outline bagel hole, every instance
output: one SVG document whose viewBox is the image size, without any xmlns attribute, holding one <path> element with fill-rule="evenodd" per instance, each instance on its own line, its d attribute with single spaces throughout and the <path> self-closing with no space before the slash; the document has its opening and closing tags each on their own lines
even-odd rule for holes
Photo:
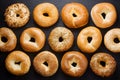
<svg viewBox="0 0 120 80">
<path fill-rule="evenodd" d="M 76 61 L 75 63 L 74 61 L 71 65 L 74 67 L 78 66 L 77 65 Z"/>
<path fill-rule="evenodd" d="M 16 17 L 19 17 L 20 15 L 21 14 L 16 14 Z"/>
<path fill-rule="evenodd" d="M 77 17 L 77 16 L 74 12 L 73 15 L 72 13 L 73 17 Z"/>
<path fill-rule="evenodd" d="M 104 61 L 100 61 L 100 63 L 104 68 L 106 66 L 106 62 Z"/>
<path fill-rule="evenodd" d="M 7 42 L 9 40 L 5 37 L 1 37 L 2 42 Z"/>
<path fill-rule="evenodd" d="M 63 38 L 61 37 L 59 37 L 59 42 L 62 42 L 63 40 Z"/>
<path fill-rule="evenodd" d="M 120 42 L 118 38 L 115 38 L 114 41 L 115 43 L 119 43 Z"/>
<path fill-rule="evenodd" d="M 35 42 L 35 38 L 31 37 L 30 41 L 33 42 Z"/>
<path fill-rule="evenodd" d="M 88 37 L 87 39 L 89 43 L 92 41 L 92 37 Z"/>
<path fill-rule="evenodd" d="M 104 20 L 106 17 L 106 13 L 103 13 L 101 14 Z"/>
<path fill-rule="evenodd" d="M 20 65 L 22 63 L 20 61 L 16 61 L 15 63 L 16 65 Z"/>
<path fill-rule="evenodd" d="M 43 13 L 44 16 L 48 17 L 50 15 L 47 13 Z"/>
<path fill-rule="evenodd" d="M 43 64 L 48 67 L 48 63 L 45 61 Z"/>
</svg>

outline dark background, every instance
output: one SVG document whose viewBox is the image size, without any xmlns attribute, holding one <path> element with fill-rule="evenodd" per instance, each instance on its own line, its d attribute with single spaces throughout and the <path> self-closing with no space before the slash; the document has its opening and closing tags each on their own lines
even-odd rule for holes
<svg viewBox="0 0 120 80">
<path fill-rule="evenodd" d="M 61 19 L 61 16 L 59 16 L 59 19 L 57 23 L 49 28 L 42 28 L 35 23 L 33 19 L 32 12 L 35 6 L 40 3 L 45 2 L 50 2 L 54 4 L 55 4 L 59 11 L 59 14 L 62 8 L 66 3 L 73 2 L 79 2 L 85 5 L 87 8 L 89 12 L 89 16 L 90 14 L 91 9 L 96 3 L 105 2 L 109 2 L 113 4 L 116 8 L 118 16 L 117 19 L 116 23 L 111 27 L 106 29 L 100 29 L 102 33 L 102 34 L 104 38 L 105 33 L 109 30 L 116 27 L 120 27 L 120 15 L 119 17 L 120 11 L 120 1 L 118 0 L 0 0 L 0 27 L 8 27 L 6 23 L 4 21 L 4 13 L 6 8 L 10 5 L 17 2 L 21 2 L 27 5 L 30 10 L 31 14 L 30 15 L 30 19 L 28 23 L 24 26 L 21 28 L 16 29 L 12 29 L 16 35 L 18 40 L 17 44 L 17 48 L 16 46 L 15 50 L 21 50 L 23 51 L 21 47 L 19 41 L 20 43 L 19 38 L 23 30 L 29 27 L 37 27 L 41 29 L 45 32 L 46 36 L 46 43 L 43 49 L 36 53 L 30 53 L 26 52 L 30 57 L 32 63 L 34 57 L 40 52 L 46 50 L 48 50 L 54 53 L 57 57 L 59 61 L 59 68 L 55 75 L 54 75 L 51 77 L 46 77 L 48 78 L 43 77 L 36 73 L 33 67 L 33 65 L 32 64 L 30 70 L 26 75 L 22 76 L 15 76 L 11 74 L 6 70 L 5 65 L 5 61 L 4 63 L 6 56 L 11 52 L 4 53 L 0 52 L 0 80 L 120 80 L 120 54 L 118 53 L 116 53 L 116 54 L 109 51 L 105 48 L 103 41 L 100 47 L 95 53 L 97 52 L 106 52 L 113 56 L 115 59 L 117 63 L 117 68 L 115 72 L 111 77 L 107 78 L 102 78 L 98 76 L 95 75 L 91 70 L 89 64 L 86 72 L 82 77 L 76 78 L 75 78 L 68 76 L 62 72 L 60 65 L 60 62 L 62 57 L 65 52 L 61 53 L 57 53 L 52 50 L 51 49 L 48 43 L 48 36 L 51 30 L 56 27 L 58 26 L 62 26 L 66 27 L 63 23 Z M 80 31 L 87 26 L 91 26 L 89 25 L 95 26 L 92 21 L 90 15 L 89 18 L 89 22 L 85 27 L 77 29 L 70 29 L 73 33 L 75 37 L 74 43 L 73 45 L 68 51 L 74 50 L 82 52 L 78 49 L 76 42 L 77 36 Z M 94 53 L 92 54 L 83 53 L 87 58 L 89 62 L 91 57 Z"/>
</svg>

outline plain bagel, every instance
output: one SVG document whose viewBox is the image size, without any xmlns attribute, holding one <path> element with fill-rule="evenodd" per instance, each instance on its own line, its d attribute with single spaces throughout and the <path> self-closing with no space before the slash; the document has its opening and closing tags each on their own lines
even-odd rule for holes
<svg viewBox="0 0 120 80">
<path fill-rule="evenodd" d="M 57 58 L 54 54 L 49 51 L 43 51 L 41 52 L 35 57 L 33 61 L 33 65 L 37 73 L 45 77 L 47 77 L 51 76 L 55 74 L 58 68 L 58 62 Z"/>
<path fill-rule="evenodd" d="M 120 39 L 120 28 L 115 28 L 110 30 L 105 34 L 104 39 L 104 43 L 107 49 L 111 51 L 116 53 L 120 52 L 120 41 L 119 43 Z"/>
<path fill-rule="evenodd" d="M 36 23 L 42 27 L 49 27 L 56 23 L 58 19 L 59 15 L 57 8 L 54 4 L 50 3 L 41 3 L 39 4 L 34 8 L 33 13 L 33 17 Z"/>
<path fill-rule="evenodd" d="M 28 55 L 21 51 L 15 51 L 11 52 L 6 58 L 5 63 L 6 68 L 11 74 L 19 76 L 24 75 L 27 73 L 28 73 L 29 70 L 31 65 L 30 59 Z"/>
<path fill-rule="evenodd" d="M 0 51 L 3 52 L 8 52 L 13 50 L 14 49 L 15 49 L 17 42 L 17 38 L 13 31 L 10 29 L 6 27 L 2 27 L 1 29 L 0 27 Z"/>
<path fill-rule="evenodd" d="M 43 48 L 44 44 L 45 44 L 45 40 L 46 38 L 44 33 L 41 29 L 33 27 L 29 28 L 28 28 L 23 31 L 20 37 L 20 43 L 23 49 L 28 52 L 36 52 Z"/>
<path fill-rule="evenodd" d="M 63 72 L 70 76 L 75 77 L 81 77 L 86 71 L 88 64 L 87 58 L 80 52 L 76 51 L 68 51 L 70 52 L 66 52 L 63 56 L 61 62 L 61 68 Z"/>
<path fill-rule="evenodd" d="M 100 46 L 102 41 L 102 35 L 99 29 L 93 26 L 88 26 L 90 27 L 87 27 L 81 30 L 77 38 L 77 44 L 80 50 L 87 53 L 92 53 L 96 51 Z"/>
<path fill-rule="evenodd" d="M 91 16 L 94 23 L 97 27 L 103 28 L 107 28 L 112 26 L 115 22 L 117 18 L 117 13 L 115 8 L 113 4 L 109 3 L 104 3 L 106 2 L 102 3 L 99 3 L 94 6 L 91 11 Z"/>
<path fill-rule="evenodd" d="M 89 17 L 88 11 L 86 7 L 82 4 L 74 2 L 72 3 L 68 3 L 65 5 L 64 6 L 62 9 L 61 14 L 62 20 L 67 27 L 72 28 L 79 28 L 84 26 L 88 23 Z"/>
</svg>

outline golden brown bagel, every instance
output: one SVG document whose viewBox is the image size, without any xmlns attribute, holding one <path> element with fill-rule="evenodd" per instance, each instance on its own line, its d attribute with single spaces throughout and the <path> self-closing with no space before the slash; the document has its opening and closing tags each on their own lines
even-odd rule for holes
<svg viewBox="0 0 120 80">
<path fill-rule="evenodd" d="M 20 43 L 23 49 L 28 52 L 36 52 L 43 48 L 43 47 L 45 43 L 45 36 L 44 32 L 40 29 L 39 28 L 31 27 L 32 28 L 28 28 L 23 31 L 20 37 Z"/>
<path fill-rule="evenodd" d="M 27 73 L 28 73 L 28 72 L 30 68 L 31 64 L 29 56 L 24 53 L 25 52 L 19 51 L 14 51 L 10 53 L 7 57 L 5 61 L 5 64 L 6 68 L 11 74 L 19 76 L 24 75 Z"/>
<path fill-rule="evenodd" d="M 87 53 L 92 53 L 96 51 L 99 47 L 101 45 L 102 39 L 102 35 L 100 31 L 100 30 L 95 27 L 91 26 L 87 27 L 80 31 L 80 32 L 77 38 L 77 44 L 80 50 Z"/>
<path fill-rule="evenodd" d="M 16 36 L 12 30 L 8 28 L 4 27 L 3 27 L 1 28 L 0 29 L 0 51 L 4 52 L 13 51 L 11 50 L 15 49 L 17 43 L 17 39 Z"/>
<path fill-rule="evenodd" d="M 63 56 L 61 62 L 61 68 L 63 72 L 70 76 L 74 77 L 78 77 L 82 76 L 85 72 L 87 68 L 88 64 L 87 58 L 81 53 L 76 51 L 68 51 L 70 52 L 66 52 Z"/>
<path fill-rule="evenodd" d="M 76 2 L 72 3 L 67 3 L 62 9 L 61 14 L 62 20 L 67 27 L 72 28 L 79 28 L 86 25 L 88 22 L 89 15 L 88 12 L 87 8 L 82 4 L 78 3 L 74 3 Z"/>
<path fill-rule="evenodd" d="M 103 3 L 99 3 L 94 6 L 91 11 L 91 16 L 94 23 L 97 27 L 103 28 L 107 28 L 113 25 L 115 22 L 117 18 L 117 13 L 115 8 L 113 4 L 104 2 Z"/>
<path fill-rule="evenodd" d="M 54 4 L 50 3 L 41 3 L 39 4 L 34 8 L 33 13 L 33 17 L 36 23 L 42 27 L 49 27 L 56 23 L 58 19 L 59 15 L 57 8 Z"/>
<path fill-rule="evenodd" d="M 52 53 L 48 51 L 43 51 L 41 52 L 35 57 L 33 61 L 33 65 L 36 71 L 36 72 L 45 77 L 47 77 L 51 76 L 55 74 L 58 68 L 58 61 L 56 56 Z"/>
</svg>

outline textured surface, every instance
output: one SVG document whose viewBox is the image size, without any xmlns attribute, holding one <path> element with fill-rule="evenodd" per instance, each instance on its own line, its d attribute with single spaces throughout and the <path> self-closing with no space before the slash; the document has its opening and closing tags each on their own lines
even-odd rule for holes
<svg viewBox="0 0 120 80">
<path fill-rule="evenodd" d="M 91 70 L 89 66 L 88 67 L 86 72 L 82 77 L 78 78 L 73 78 L 68 76 L 63 73 L 60 67 L 55 75 L 51 77 L 45 78 L 41 76 L 36 73 L 33 67 L 33 64 L 31 67 L 29 73 L 23 76 L 19 77 L 12 75 L 6 70 L 4 62 L 6 57 L 9 53 L 4 53 L 0 52 L 0 80 L 103 80 L 101 79 L 108 80 L 120 80 L 120 54 L 115 54 L 107 50 L 104 45 L 102 40 L 102 44 L 101 47 L 95 52 L 107 52 L 113 56 L 117 62 L 117 67 L 116 71 L 113 76 L 112 76 L 108 78 L 102 78 L 95 75 Z M 3 13 L 4 15 L 5 10 L 10 4 L 18 2 L 22 2 L 27 5 L 31 12 L 30 16 L 30 20 L 29 21 L 24 27 L 16 29 L 12 29 L 16 34 L 18 39 L 17 48 L 16 46 L 15 50 L 22 50 L 22 49 L 19 42 L 20 42 L 19 39 L 21 32 L 25 29 L 32 26 L 40 28 L 33 20 L 32 12 L 35 6 L 40 3 L 43 2 L 50 2 L 56 5 L 59 10 L 59 14 L 64 5 L 69 2 L 79 2 L 83 4 L 88 8 L 89 14 L 90 14 L 91 9 L 96 3 L 103 2 L 110 2 L 114 4 L 117 10 L 117 13 L 120 14 L 120 1 L 118 0 L 0 0 L 0 27 L 6 26 L 7 27 L 8 27 L 6 23 L 4 22 L 4 18 Z M 48 44 L 48 36 L 51 30 L 57 26 L 65 26 L 61 20 L 61 17 L 59 17 L 59 19 L 57 23 L 49 28 L 41 28 L 46 34 L 46 43 L 44 47 L 41 51 L 45 50 L 49 50 L 54 53 L 57 57 L 59 61 L 59 65 L 61 60 L 63 54 L 59 54 L 53 51 Z M 77 36 L 79 32 L 83 28 L 78 28 L 80 29 L 71 29 L 71 30 L 75 36 L 75 38 L 74 45 L 68 50 L 75 50 L 80 51 L 77 46 L 76 41 Z M 103 37 L 105 33 L 112 28 L 119 27 L 120 27 L 120 16 L 118 15 L 116 23 L 111 27 L 106 29 L 100 29 L 102 33 Z M 35 55 L 36 57 L 37 53 L 31 54 L 33 53 L 27 53 L 30 57 L 32 62 Z M 94 25 L 90 16 L 89 17 L 89 24 L 88 22 L 87 26 L 91 25 L 95 26 Z M 90 59 L 93 54 L 88 54 L 84 53 L 85 55 L 88 59 L 90 62 Z"/>
</svg>

